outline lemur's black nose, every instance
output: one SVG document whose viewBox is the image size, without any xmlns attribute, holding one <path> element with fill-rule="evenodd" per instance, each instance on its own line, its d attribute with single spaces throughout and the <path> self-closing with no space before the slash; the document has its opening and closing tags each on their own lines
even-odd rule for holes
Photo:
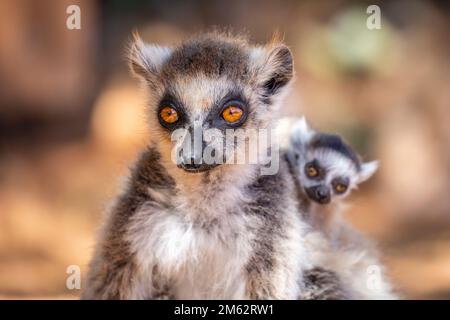
<svg viewBox="0 0 450 320">
<path fill-rule="evenodd" d="M 316 200 L 321 203 L 328 203 L 330 200 L 330 193 L 328 188 L 324 186 L 319 186 L 315 191 Z"/>
<path fill-rule="evenodd" d="M 200 167 L 203 162 L 202 159 L 201 155 L 196 156 L 194 155 L 183 156 L 182 162 L 185 167 L 189 167 L 196 168 Z"/>
<path fill-rule="evenodd" d="M 321 204 L 326 204 L 330 202 L 331 198 L 330 189 L 325 186 L 321 185 L 317 185 L 317 186 L 310 187 L 305 189 L 307 194 L 310 198 L 310 199 L 315 201 Z"/>
<path fill-rule="evenodd" d="M 328 190 L 324 187 L 320 187 L 316 189 L 316 197 L 319 199 L 326 198 L 328 195 Z"/>
<path fill-rule="evenodd" d="M 191 169 L 193 170 L 198 169 L 202 166 L 201 161 L 197 160 L 192 157 L 192 158 L 188 159 L 190 160 L 183 164 L 183 166 L 187 169 Z"/>
<path fill-rule="evenodd" d="M 204 162 L 202 158 L 189 157 L 187 158 L 183 158 L 183 162 L 178 166 L 188 172 L 195 172 L 193 173 L 206 171 L 215 167 L 218 164 L 208 164 Z"/>
</svg>

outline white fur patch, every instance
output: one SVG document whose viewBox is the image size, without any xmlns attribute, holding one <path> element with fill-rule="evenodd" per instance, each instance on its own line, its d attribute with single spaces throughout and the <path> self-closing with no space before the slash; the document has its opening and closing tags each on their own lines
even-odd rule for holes
<svg viewBox="0 0 450 320">
<path fill-rule="evenodd" d="M 173 294 L 180 299 L 240 299 L 244 298 L 245 281 L 243 273 L 245 264 L 251 251 L 250 242 L 252 235 L 244 231 L 245 227 L 249 222 L 240 216 L 231 216 L 221 222 L 221 225 L 213 225 L 208 229 L 196 225 L 189 215 L 184 213 L 182 207 L 178 213 L 165 210 L 155 212 L 143 207 L 136 214 L 128 237 L 137 256 L 138 263 L 143 269 L 143 281 L 150 279 L 153 266 L 157 263 L 158 271 L 173 282 Z"/>
<path fill-rule="evenodd" d="M 326 230 L 315 228 L 311 229 L 305 236 L 305 242 L 312 264 L 335 272 L 339 277 L 345 291 L 349 293 L 351 299 L 367 299 L 371 300 L 380 299 L 396 299 L 391 286 L 385 275 L 383 266 L 378 258 L 377 250 L 372 243 L 366 239 L 344 221 L 341 215 L 336 211 L 331 223 Z"/>
</svg>

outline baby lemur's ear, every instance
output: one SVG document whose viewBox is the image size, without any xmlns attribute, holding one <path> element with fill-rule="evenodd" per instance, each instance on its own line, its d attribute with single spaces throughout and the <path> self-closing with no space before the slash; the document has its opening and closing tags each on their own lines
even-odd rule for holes
<svg viewBox="0 0 450 320">
<path fill-rule="evenodd" d="M 272 44 L 267 47 L 259 48 L 255 48 L 252 57 L 256 72 L 256 76 L 258 84 L 264 91 L 264 95 L 269 98 L 270 96 L 278 94 L 281 90 L 284 87 L 289 83 L 293 76 L 293 58 L 291 52 L 287 46 L 281 43 Z"/>
<path fill-rule="evenodd" d="M 297 147 L 306 147 L 306 145 L 310 142 L 312 138 L 315 134 L 315 132 L 309 125 L 305 117 L 301 117 L 300 119 L 296 120 L 291 130 L 291 134 L 290 135 L 292 144 Z"/>
<path fill-rule="evenodd" d="M 172 52 L 172 49 L 168 47 L 163 47 L 156 45 L 144 43 L 137 33 L 133 33 L 133 39 L 128 51 L 128 58 L 130 70 L 136 75 L 151 83 L 160 70 L 165 61 L 169 58 Z"/>
<path fill-rule="evenodd" d="M 365 163 L 362 164 L 358 179 L 358 183 L 364 182 L 365 181 L 369 179 L 377 170 L 379 166 L 379 165 L 378 161 L 373 161 Z"/>
</svg>

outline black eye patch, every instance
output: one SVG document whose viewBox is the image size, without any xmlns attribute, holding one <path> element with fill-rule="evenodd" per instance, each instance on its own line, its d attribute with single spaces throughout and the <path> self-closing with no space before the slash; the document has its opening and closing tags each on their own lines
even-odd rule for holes
<svg viewBox="0 0 450 320">
<path fill-rule="evenodd" d="M 237 128 L 243 125 L 246 121 L 248 117 L 249 113 L 249 107 L 247 101 L 239 91 L 231 91 L 213 106 L 206 119 L 209 124 L 211 128 L 216 128 L 220 130 L 224 130 L 228 129 Z M 242 117 L 237 121 L 233 123 L 228 122 L 224 119 L 223 114 L 224 110 L 229 107 L 234 107 L 238 108 L 242 110 Z"/>
<path fill-rule="evenodd" d="M 320 180 L 324 178 L 326 174 L 326 170 L 322 167 L 320 165 L 316 159 L 305 164 L 304 169 L 305 175 L 310 179 L 316 180 Z"/>
<path fill-rule="evenodd" d="M 331 184 L 335 193 L 340 194 L 345 193 L 347 190 L 350 182 L 349 178 L 345 177 L 336 177 L 338 178 L 334 178 L 331 182 Z"/>
<path fill-rule="evenodd" d="M 175 96 L 169 93 L 166 93 L 161 100 L 157 109 L 157 114 L 158 120 L 161 126 L 171 131 L 175 130 L 182 127 L 189 119 L 187 114 L 183 106 Z M 178 118 L 176 122 L 170 123 L 164 121 L 161 117 L 161 111 L 168 107 L 173 109 L 176 111 Z"/>
</svg>

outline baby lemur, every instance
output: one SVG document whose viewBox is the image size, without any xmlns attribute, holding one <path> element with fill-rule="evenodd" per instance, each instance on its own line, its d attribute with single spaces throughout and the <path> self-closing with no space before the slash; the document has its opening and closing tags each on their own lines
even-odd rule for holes
<svg viewBox="0 0 450 320">
<path fill-rule="evenodd" d="M 301 296 L 304 284 L 302 271 L 310 267 L 304 245 L 305 222 L 299 213 L 294 181 L 289 172 L 287 161 L 281 158 L 278 171 L 271 175 L 261 175 L 261 164 L 209 164 L 202 161 L 202 152 L 207 146 L 202 142 L 189 153 L 173 161 L 173 150 L 176 144 L 170 137 L 180 128 L 188 132 L 211 129 L 221 132 L 231 129 L 270 129 L 276 113 L 293 75 L 293 60 L 289 48 L 276 40 L 264 46 L 251 46 L 246 39 L 216 32 L 197 36 L 174 47 L 163 47 L 144 43 L 137 35 L 130 49 L 129 58 L 131 70 L 139 77 L 148 96 L 149 147 L 139 157 L 121 194 L 107 214 L 89 269 L 83 299 L 160 299 L 165 298 L 188 299 L 296 299 Z"/>
<path fill-rule="evenodd" d="M 298 185 L 299 192 L 304 195 L 300 196 L 304 203 L 309 206 L 308 219 L 316 225 L 326 229 L 331 220 L 339 213 L 342 200 L 348 196 L 359 184 L 367 180 L 374 174 L 378 167 L 377 161 L 362 163 L 359 155 L 338 135 L 317 132 L 311 128 L 304 117 L 295 122 L 289 136 L 289 144 L 287 154 L 291 168 Z"/>
<path fill-rule="evenodd" d="M 282 131 L 284 142 L 283 148 L 289 163 L 291 172 L 296 182 L 299 200 L 304 216 L 310 227 L 305 236 L 306 246 L 310 253 L 309 258 L 314 267 L 306 272 L 306 289 L 301 298 L 308 299 L 333 299 L 337 298 L 354 299 L 394 299 L 391 288 L 383 273 L 383 268 L 378 259 L 376 250 L 373 245 L 345 222 L 341 215 L 342 200 L 348 196 L 359 184 L 367 180 L 374 174 L 378 167 L 377 161 L 367 162 L 362 162 L 360 156 L 338 135 L 318 132 L 312 129 L 303 116 L 300 120 L 285 119 L 281 120 L 278 126 Z M 376 280 L 378 286 L 374 289 L 368 285 L 373 270 L 377 271 Z"/>
</svg>

